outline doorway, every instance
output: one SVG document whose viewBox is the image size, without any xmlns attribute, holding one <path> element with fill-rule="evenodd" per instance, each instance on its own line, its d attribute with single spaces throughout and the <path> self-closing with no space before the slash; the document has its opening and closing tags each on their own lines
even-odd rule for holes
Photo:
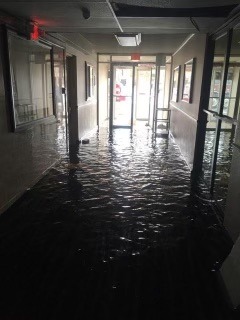
<svg viewBox="0 0 240 320">
<path fill-rule="evenodd" d="M 111 90 L 112 94 L 111 94 L 110 117 L 110 126 L 113 127 L 132 128 L 133 122 L 133 107 L 134 97 L 133 93 L 134 89 L 134 71 L 135 73 L 134 65 L 130 64 L 112 64 L 111 73 Z"/>
<path fill-rule="evenodd" d="M 110 116 L 109 120 L 110 128 L 132 128 L 137 121 L 144 121 L 149 124 L 150 113 L 151 107 L 154 102 L 155 64 L 122 63 L 111 63 L 111 77 L 110 81 L 111 83 Z"/>
<path fill-rule="evenodd" d="M 152 104 L 153 106 L 154 98 L 153 93 L 155 78 L 155 66 L 151 65 L 147 66 L 148 65 L 140 65 L 136 66 L 135 74 L 136 80 L 136 88 L 135 111 L 135 119 L 138 121 L 145 121 L 149 122 L 150 112 Z"/>
</svg>

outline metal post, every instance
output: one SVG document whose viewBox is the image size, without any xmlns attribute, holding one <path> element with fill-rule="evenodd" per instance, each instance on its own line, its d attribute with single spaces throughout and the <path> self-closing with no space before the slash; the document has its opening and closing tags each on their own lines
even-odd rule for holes
<svg viewBox="0 0 240 320">
<path fill-rule="evenodd" d="M 223 106 L 224 108 L 224 102 L 226 87 L 228 72 L 228 68 L 230 55 L 231 47 L 232 33 L 232 29 L 228 31 L 227 38 L 228 36 L 227 43 L 227 47 L 225 57 L 223 72 L 223 78 L 221 91 L 220 102 L 219 111 L 219 115 L 222 116 Z M 221 130 L 221 125 L 222 121 L 219 117 L 217 120 L 216 132 L 212 162 L 211 178 L 210 185 L 210 193 L 213 194 L 215 178 L 216 174 L 217 158 L 218 152 L 218 148 Z"/>
<path fill-rule="evenodd" d="M 113 66 L 111 62 L 110 69 L 110 106 L 109 123 L 109 128 L 110 132 L 112 131 L 113 123 Z"/>
<path fill-rule="evenodd" d="M 134 90 L 135 84 L 135 69 L 136 65 L 134 63 L 132 66 L 133 70 L 132 79 L 132 98 L 131 113 L 131 131 L 133 128 L 133 115 L 134 111 L 133 113 L 134 105 L 134 98 L 135 94 Z"/>
</svg>

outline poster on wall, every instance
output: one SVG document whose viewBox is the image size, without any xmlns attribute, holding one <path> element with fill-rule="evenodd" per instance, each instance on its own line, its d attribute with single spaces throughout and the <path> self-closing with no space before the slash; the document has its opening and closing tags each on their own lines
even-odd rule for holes
<svg viewBox="0 0 240 320">
<path fill-rule="evenodd" d="M 183 87 L 182 96 L 182 100 L 188 103 L 191 103 L 192 101 L 193 85 L 194 71 L 195 61 L 195 57 L 184 64 L 184 74 Z"/>
<path fill-rule="evenodd" d="M 175 68 L 173 74 L 173 79 L 172 90 L 171 101 L 176 102 L 178 101 L 179 82 L 180 76 L 180 72 L 181 66 L 179 66 Z"/>
</svg>

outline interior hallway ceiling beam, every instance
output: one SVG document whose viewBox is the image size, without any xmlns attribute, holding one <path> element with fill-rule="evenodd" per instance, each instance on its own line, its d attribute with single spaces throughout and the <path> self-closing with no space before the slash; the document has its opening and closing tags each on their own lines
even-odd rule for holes
<svg viewBox="0 0 240 320">
<path fill-rule="evenodd" d="M 121 3 L 113 2 L 112 7 L 114 10 L 116 17 L 202 17 L 223 18 L 228 16 L 232 10 L 236 8 L 237 4 L 235 5 L 231 5 L 215 7 L 209 7 L 187 8 L 165 8 L 141 6 L 125 4 Z M 107 0 L 108 4 L 110 2 Z"/>
<path fill-rule="evenodd" d="M 108 3 L 109 9 L 110 9 L 115 20 L 121 32 L 123 32 L 123 30 L 120 24 L 119 20 L 118 20 L 114 10 L 109 0 L 106 0 L 107 5 Z"/>
</svg>

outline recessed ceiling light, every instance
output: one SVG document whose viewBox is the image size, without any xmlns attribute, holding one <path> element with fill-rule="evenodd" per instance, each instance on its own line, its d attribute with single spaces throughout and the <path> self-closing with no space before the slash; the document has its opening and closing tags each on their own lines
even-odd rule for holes
<svg viewBox="0 0 240 320">
<path fill-rule="evenodd" d="M 116 33 L 115 36 L 118 42 L 121 46 L 138 46 L 141 42 L 141 33 Z"/>
</svg>

